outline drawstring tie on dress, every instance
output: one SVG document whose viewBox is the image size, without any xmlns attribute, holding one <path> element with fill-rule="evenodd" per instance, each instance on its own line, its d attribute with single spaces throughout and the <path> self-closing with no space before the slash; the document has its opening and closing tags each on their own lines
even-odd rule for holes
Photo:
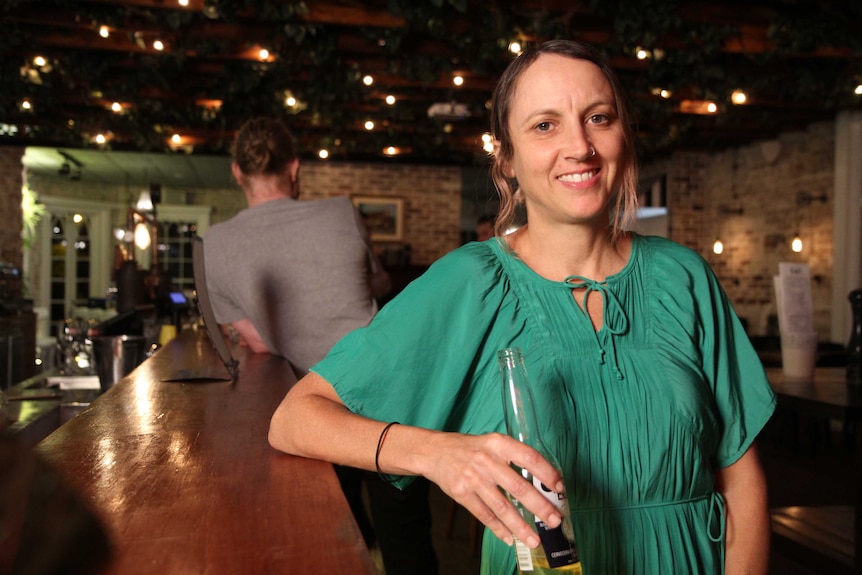
<svg viewBox="0 0 862 575">
<path fill-rule="evenodd" d="M 615 345 L 615 336 L 624 334 L 628 329 L 629 322 L 621 304 L 614 293 L 610 290 L 605 282 L 598 282 L 582 276 L 568 276 L 564 281 L 566 287 L 574 290 L 585 288 L 583 307 L 577 306 L 590 322 L 586 304 L 590 292 L 597 292 L 601 294 L 603 303 L 603 327 L 608 331 L 609 335 L 611 359 L 617 380 L 623 380 L 624 376 L 619 368 Z M 599 349 L 599 364 L 604 366 L 606 352 L 598 335 L 594 329 L 594 333 Z"/>
</svg>

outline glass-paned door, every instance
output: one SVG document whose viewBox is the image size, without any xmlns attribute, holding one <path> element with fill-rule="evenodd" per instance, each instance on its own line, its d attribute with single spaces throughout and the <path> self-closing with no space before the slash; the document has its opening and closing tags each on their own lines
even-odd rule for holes
<svg viewBox="0 0 862 575">
<path fill-rule="evenodd" d="M 197 229 L 196 222 L 165 221 L 159 223 L 159 259 L 160 267 L 166 271 L 173 287 L 179 290 L 189 290 L 194 289 L 194 277 L 193 272 L 192 249 L 193 238 Z"/>
<path fill-rule="evenodd" d="M 89 301 L 91 280 L 91 249 L 90 224 L 87 216 L 79 213 L 66 213 L 51 215 L 50 264 L 50 318 L 53 326 L 58 321 L 66 319 L 75 306 L 86 307 Z"/>
</svg>

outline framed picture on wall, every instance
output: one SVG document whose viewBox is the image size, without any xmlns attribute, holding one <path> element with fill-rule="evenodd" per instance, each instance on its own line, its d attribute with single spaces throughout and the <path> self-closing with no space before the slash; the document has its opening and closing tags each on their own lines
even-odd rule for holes
<svg viewBox="0 0 862 575">
<path fill-rule="evenodd" d="M 375 196 L 352 196 L 352 201 L 362 216 L 370 235 L 371 241 L 401 241 L 403 237 L 403 198 Z"/>
</svg>

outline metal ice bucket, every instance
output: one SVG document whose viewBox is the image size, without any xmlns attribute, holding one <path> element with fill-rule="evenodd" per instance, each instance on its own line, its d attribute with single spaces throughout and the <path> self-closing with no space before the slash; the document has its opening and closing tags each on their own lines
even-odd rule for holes
<svg viewBox="0 0 862 575">
<path fill-rule="evenodd" d="M 116 335 L 114 336 L 97 336 L 92 339 L 97 371 L 102 391 L 106 391 L 119 380 L 128 374 L 146 358 L 147 348 L 147 341 L 144 336 L 128 335 Z"/>
</svg>

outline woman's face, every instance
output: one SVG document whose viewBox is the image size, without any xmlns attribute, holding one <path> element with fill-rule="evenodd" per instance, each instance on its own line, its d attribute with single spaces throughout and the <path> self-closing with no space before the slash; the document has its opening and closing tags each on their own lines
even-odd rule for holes
<svg viewBox="0 0 862 575">
<path fill-rule="evenodd" d="M 616 189 L 625 148 L 623 128 L 616 114 L 616 105 L 610 84 L 598 68 L 589 62 L 551 54 L 543 54 L 523 72 L 516 84 L 508 121 L 512 142 L 513 156 L 507 175 L 516 178 L 524 195 L 530 224 L 585 223 L 603 226 L 608 222 L 608 204 Z"/>
</svg>

